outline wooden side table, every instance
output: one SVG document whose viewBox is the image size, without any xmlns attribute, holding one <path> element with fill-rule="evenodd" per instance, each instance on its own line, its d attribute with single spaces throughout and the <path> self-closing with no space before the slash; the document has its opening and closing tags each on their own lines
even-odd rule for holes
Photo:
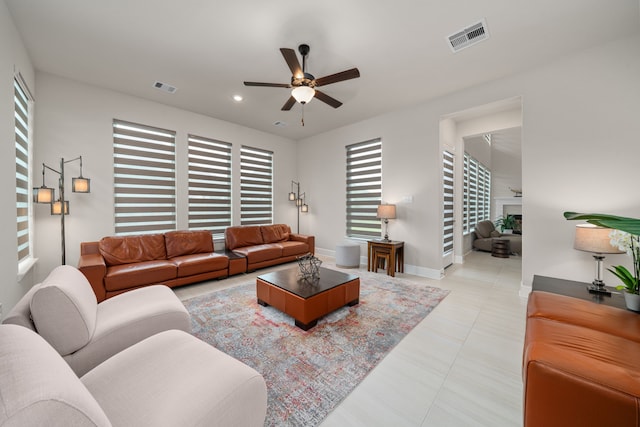
<svg viewBox="0 0 640 427">
<path fill-rule="evenodd" d="M 396 271 L 404 272 L 404 242 L 401 241 L 370 240 L 368 243 L 368 271 L 376 271 L 378 266 L 375 266 L 375 255 L 376 251 L 389 253 L 389 264 L 387 267 L 387 274 L 394 277 Z"/>
<path fill-rule="evenodd" d="M 509 258 L 510 254 L 510 242 L 508 239 L 492 238 L 492 249 L 491 254 L 495 257 L 505 258 Z"/>
</svg>

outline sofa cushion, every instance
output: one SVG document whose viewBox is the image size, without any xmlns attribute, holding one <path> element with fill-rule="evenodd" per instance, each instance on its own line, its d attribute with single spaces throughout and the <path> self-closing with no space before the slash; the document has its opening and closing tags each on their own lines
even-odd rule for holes
<svg viewBox="0 0 640 427">
<path fill-rule="evenodd" d="M 0 395 L 0 426 L 51 426 L 106 427 L 111 425 L 105 414 L 94 398 L 56 351 L 37 333 L 16 325 L 1 325 L 0 330 Z"/>
<path fill-rule="evenodd" d="M 288 241 L 282 242 L 276 244 L 282 248 L 282 256 L 285 257 L 303 255 L 309 252 L 309 245 L 303 242 L 295 241 Z"/>
<path fill-rule="evenodd" d="M 106 291 L 115 291 L 124 290 L 141 286 L 160 283 L 177 278 L 177 268 L 175 264 L 167 260 L 155 260 L 122 265 L 113 266 L 108 268 L 104 281 Z"/>
<path fill-rule="evenodd" d="M 490 221 L 481 221 L 475 225 L 475 233 L 478 238 L 486 238 L 491 237 L 491 232 L 495 230 L 495 228 L 494 224 Z"/>
<path fill-rule="evenodd" d="M 259 226 L 236 226 L 234 227 L 228 227 L 225 231 L 226 247 L 230 250 L 243 247 L 256 245 L 260 245 L 264 243 L 261 231 Z"/>
<path fill-rule="evenodd" d="M 545 318 L 530 316 L 527 320 L 523 361 L 524 379 L 525 425 L 551 425 L 610 426 L 637 425 L 637 412 L 640 389 L 638 362 L 631 355 L 640 354 L 640 343 L 588 328 Z M 602 411 L 602 407 L 607 407 L 608 411 Z"/>
<path fill-rule="evenodd" d="M 202 230 L 200 231 L 173 231 L 165 233 L 166 254 L 167 258 L 172 258 L 185 255 L 204 253 L 209 253 L 214 251 L 214 246 L 211 231 Z"/>
<path fill-rule="evenodd" d="M 122 236 L 111 236 L 102 238 L 99 244 L 100 252 L 104 258 L 107 266 L 111 266 L 146 261 L 158 260 L 167 258 L 165 247 L 165 240 L 163 234 L 150 234 L 148 235 Z"/>
<path fill-rule="evenodd" d="M 290 231 L 289 227 L 285 224 L 275 224 L 271 225 L 260 226 L 261 233 L 264 243 L 270 243 L 281 242 L 289 240 Z"/>
<path fill-rule="evenodd" d="M 595 311 L 593 301 L 581 299 L 563 295 L 540 291 L 534 291 L 529 294 L 527 306 L 527 317 L 539 317 L 596 330 L 634 341 L 640 342 L 640 320 L 637 313 L 602 304 L 597 306 Z"/>
<path fill-rule="evenodd" d="M 212 253 L 205 253 L 189 255 L 173 258 L 171 260 L 177 267 L 177 277 L 186 277 L 199 274 L 223 270 L 227 269 L 229 264 L 229 260 L 227 256 L 211 252 Z"/>
<path fill-rule="evenodd" d="M 253 264 L 265 261 L 269 261 L 278 258 L 282 257 L 282 249 L 279 245 L 275 244 L 265 244 L 263 245 L 257 245 L 244 247 L 240 248 L 237 248 L 233 251 L 240 253 L 246 257 L 248 264 Z"/>
<path fill-rule="evenodd" d="M 115 355 L 82 377 L 82 381 L 101 406 L 114 426 L 263 426 L 267 407 L 267 390 L 265 382 L 260 374 L 248 366 L 208 344 L 183 331 L 170 330 L 154 335 Z"/>
<path fill-rule="evenodd" d="M 74 267 L 63 265 L 54 269 L 42 283 L 34 293 L 30 303 L 31 315 L 37 331 L 42 336 L 63 356 L 74 352 L 86 345 L 91 339 L 95 330 L 97 311 L 97 300 L 91 286 L 84 275 Z"/>
</svg>

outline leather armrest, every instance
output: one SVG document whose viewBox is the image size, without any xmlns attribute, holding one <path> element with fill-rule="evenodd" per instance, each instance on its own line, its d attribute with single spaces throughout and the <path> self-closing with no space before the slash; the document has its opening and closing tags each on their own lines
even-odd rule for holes
<svg viewBox="0 0 640 427">
<path fill-rule="evenodd" d="M 309 252 L 312 254 L 316 253 L 315 252 L 315 236 L 306 235 L 291 233 L 290 236 L 289 240 L 294 241 L 299 241 L 307 243 L 309 246 Z"/>
<path fill-rule="evenodd" d="M 78 264 L 78 268 L 85 276 L 91 285 L 96 296 L 98 303 L 106 299 L 106 292 L 104 284 L 104 278 L 106 274 L 106 264 L 104 258 L 98 253 L 88 253 L 90 254 L 81 255 Z"/>
</svg>

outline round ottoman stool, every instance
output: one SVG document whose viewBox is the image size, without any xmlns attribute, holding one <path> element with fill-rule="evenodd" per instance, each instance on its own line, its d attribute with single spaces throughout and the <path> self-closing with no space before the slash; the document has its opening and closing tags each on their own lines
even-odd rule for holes
<svg viewBox="0 0 640 427">
<path fill-rule="evenodd" d="M 337 267 L 348 268 L 358 268 L 360 263 L 360 245 L 355 243 L 347 242 L 336 245 L 335 258 Z"/>
</svg>

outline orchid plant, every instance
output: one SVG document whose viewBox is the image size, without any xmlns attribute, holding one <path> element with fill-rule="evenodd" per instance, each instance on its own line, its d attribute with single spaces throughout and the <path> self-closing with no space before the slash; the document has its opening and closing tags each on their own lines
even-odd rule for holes
<svg viewBox="0 0 640 427">
<path fill-rule="evenodd" d="M 617 286 L 618 290 L 625 289 L 628 293 L 640 294 L 640 219 L 621 217 L 613 215 L 603 214 L 586 214 L 571 212 L 565 212 L 564 215 L 567 220 L 584 220 L 589 223 L 599 226 L 613 229 L 610 235 L 612 245 L 625 252 L 632 257 L 633 263 L 633 274 L 625 267 L 621 265 L 615 266 L 607 269 L 622 281 L 623 285 Z"/>
<path fill-rule="evenodd" d="M 616 286 L 616 289 L 620 290 L 625 289 L 628 293 L 640 294 L 639 282 L 640 278 L 640 236 L 630 234 L 626 232 L 613 229 L 610 234 L 611 245 L 625 252 L 632 257 L 633 263 L 633 274 L 625 267 L 621 265 L 615 266 L 607 269 L 622 281 L 623 285 Z"/>
</svg>

